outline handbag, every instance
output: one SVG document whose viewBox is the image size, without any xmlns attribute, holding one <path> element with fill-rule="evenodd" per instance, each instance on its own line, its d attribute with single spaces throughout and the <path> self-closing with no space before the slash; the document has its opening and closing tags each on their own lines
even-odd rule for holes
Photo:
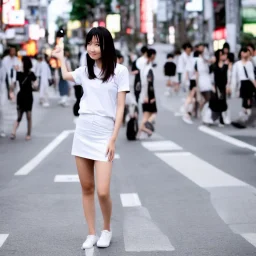
<svg viewBox="0 0 256 256">
<path fill-rule="evenodd" d="M 211 92 L 211 96 L 209 104 L 210 109 L 214 112 L 224 112 L 226 111 L 228 107 L 226 101 L 226 100 L 223 93 L 222 94 L 217 86 L 215 86 L 216 92 Z"/>
</svg>

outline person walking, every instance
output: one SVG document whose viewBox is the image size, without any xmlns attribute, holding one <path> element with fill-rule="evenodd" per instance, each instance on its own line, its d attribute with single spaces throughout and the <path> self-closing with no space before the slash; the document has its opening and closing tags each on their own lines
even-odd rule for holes
<svg viewBox="0 0 256 256">
<path fill-rule="evenodd" d="M 156 51 L 153 49 L 148 49 L 147 54 L 147 61 L 142 73 L 141 74 L 141 82 L 142 88 L 140 101 L 142 102 L 142 107 L 143 115 L 142 119 L 137 136 L 138 140 L 140 138 L 141 132 L 147 133 L 149 137 L 150 136 L 152 135 L 154 129 L 152 124 L 155 120 L 157 112 L 157 108 L 154 87 L 154 76 L 152 64 L 154 62 L 156 55 Z"/>
<path fill-rule="evenodd" d="M 110 193 L 110 186 L 112 167 L 115 150 L 115 145 L 122 122 L 124 110 L 126 94 L 129 90 L 129 73 L 127 68 L 121 64 L 117 64 L 116 54 L 113 39 L 109 31 L 103 27 L 95 27 L 90 30 L 86 37 L 87 62 L 86 66 L 79 67 L 74 72 L 68 72 L 66 65 L 62 47 L 59 46 L 51 53 L 61 61 L 61 70 L 63 79 L 74 82 L 82 85 L 84 92 L 80 104 L 79 117 L 77 121 L 76 126 L 71 154 L 75 156 L 82 192 L 84 212 L 88 228 L 88 234 L 87 238 L 83 244 L 81 249 L 87 249 L 93 247 L 96 243 L 98 247 L 109 247 L 112 237 L 111 221 L 112 207 L 112 203 Z M 103 230 L 99 239 L 96 234 L 95 225 L 95 206 L 94 199 L 95 183 L 94 179 L 95 175 L 97 184 L 97 192 L 104 222 Z"/>
<path fill-rule="evenodd" d="M 17 120 L 14 124 L 12 134 L 11 133 L 10 139 L 14 140 L 16 137 L 16 132 L 22 119 L 24 112 L 26 112 L 27 120 L 27 131 L 26 140 L 31 140 L 32 119 L 33 91 L 37 86 L 34 83 L 37 79 L 35 75 L 31 70 L 33 66 L 31 61 L 29 57 L 25 55 L 22 59 L 23 67 L 23 71 L 21 72 L 20 73 L 19 68 L 17 65 L 15 68 L 17 72 L 17 81 L 19 82 L 20 88 L 20 89 L 17 95 L 17 116 L 18 114 Z"/>
</svg>

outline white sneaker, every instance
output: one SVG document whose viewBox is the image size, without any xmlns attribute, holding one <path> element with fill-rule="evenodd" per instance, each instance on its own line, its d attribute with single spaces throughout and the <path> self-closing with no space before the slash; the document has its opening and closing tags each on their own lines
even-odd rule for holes
<svg viewBox="0 0 256 256">
<path fill-rule="evenodd" d="M 101 233 L 100 239 L 98 240 L 97 245 L 99 247 L 105 248 L 109 246 L 112 238 L 112 232 L 107 230 L 103 230 Z"/>
<path fill-rule="evenodd" d="M 3 132 L 1 132 L 0 135 L 0 137 L 4 138 L 5 136 L 6 138 L 6 134 Z"/>
<path fill-rule="evenodd" d="M 189 124 L 193 124 L 193 122 L 190 117 L 186 116 L 182 116 L 184 117 L 182 118 L 185 123 Z"/>
<path fill-rule="evenodd" d="M 82 249 L 89 249 L 93 247 L 97 242 L 98 240 L 98 236 L 94 235 L 88 235 L 85 241 L 82 246 Z"/>
<path fill-rule="evenodd" d="M 47 102 L 45 102 L 45 104 L 44 102 L 42 106 L 45 107 L 49 107 L 51 105 Z"/>
</svg>

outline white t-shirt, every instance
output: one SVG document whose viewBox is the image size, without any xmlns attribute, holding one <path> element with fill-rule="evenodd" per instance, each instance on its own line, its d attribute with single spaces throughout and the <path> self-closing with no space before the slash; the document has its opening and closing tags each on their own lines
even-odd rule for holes
<svg viewBox="0 0 256 256">
<path fill-rule="evenodd" d="M 129 92 L 129 73 L 127 68 L 121 64 L 117 64 L 115 70 L 115 75 L 106 82 L 103 83 L 101 79 L 98 78 L 90 80 L 88 77 L 87 66 L 80 67 L 71 73 L 76 84 L 81 84 L 84 92 L 80 102 L 80 107 L 79 114 L 94 114 L 109 117 L 115 120 L 116 116 L 117 104 L 117 98 L 118 92 L 124 91 Z M 99 77 L 101 71 L 95 64 L 94 71 L 96 77 Z"/>
</svg>

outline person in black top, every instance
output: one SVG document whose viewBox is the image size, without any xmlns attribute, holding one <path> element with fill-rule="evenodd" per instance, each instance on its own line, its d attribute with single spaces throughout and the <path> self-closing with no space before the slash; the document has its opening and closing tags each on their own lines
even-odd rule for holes
<svg viewBox="0 0 256 256">
<path fill-rule="evenodd" d="M 19 125 L 22 119 L 23 113 L 26 112 L 27 120 L 27 131 L 26 140 L 30 140 L 31 139 L 31 135 L 32 121 L 31 116 L 33 101 L 33 90 L 37 88 L 36 87 L 34 83 L 37 79 L 34 73 L 31 71 L 32 65 L 31 59 L 27 56 L 22 57 L 23 69 L 22 73 L 18 69 L 18 67 L 16 67 L 17 73 L 17 82 L 18 80 L 20 86 L 20 90 L 17 95 L 17 116 L 18 114 L 17 120 L 14 124 L 13 130 L 10 138 L 15 140 L 16 136 L 16 132 Z"/>
<path fill-rule="evenodd" d="M 210 101 L 209 106 L 212 111 L 213 115 L 212 116 L 213 121 L 220 117 L 220 123 L 224 124 L 223 118 L 222 117 L 222 113 L 226 111 L 227 111 L 228 106 L 227 105 L 227 96 L 226 96 L 228 80 L 228 65 L 226 64 L 227 58 L 227 54 L 222 50 L 217 50 L 215 54 L 216 60 L 216 62 L 212 65 L 210 69 L 213 74 L 214 80 L 213 93 L 212 93 Z"/>
</svg>

